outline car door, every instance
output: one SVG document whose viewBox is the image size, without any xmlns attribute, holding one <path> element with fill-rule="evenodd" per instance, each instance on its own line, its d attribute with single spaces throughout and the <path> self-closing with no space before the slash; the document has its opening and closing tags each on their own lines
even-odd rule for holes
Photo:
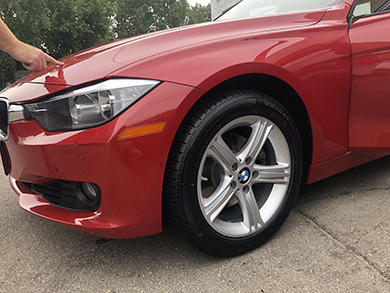
<svg viewBox="0 0 390 293">
<path fill-rule="evenodd" d="M 352 56 L 351 55 L 352 73 L 349 125 L 349 140 L 350 150 L 355 151 L 390 151 L 390 0 L 358 0 L 355 4 L 350 17 L 351 25 L 349 32 Z"/>
</svg>

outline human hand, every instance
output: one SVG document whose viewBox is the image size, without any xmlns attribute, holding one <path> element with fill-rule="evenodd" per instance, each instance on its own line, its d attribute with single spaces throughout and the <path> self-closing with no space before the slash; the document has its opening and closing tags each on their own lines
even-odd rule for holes
<svg viewBox="0 0 390 293">
<path fill-rule="evenodd" d="M 64 63 L 57 60 L 37 48 L 22 42 L 19 43 L 12 52 L 10 52 L 11 57 L 21 62 L 26 69 L 34 72 L 43 70 L 47 68 L 47 62 L 49 62 L 58 65 L 63 65 Z"/>
</svg>

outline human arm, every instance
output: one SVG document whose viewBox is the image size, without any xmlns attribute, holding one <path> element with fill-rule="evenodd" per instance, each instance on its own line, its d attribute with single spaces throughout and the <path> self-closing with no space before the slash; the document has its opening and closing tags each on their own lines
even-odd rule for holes
<svg viewBox="0 0 390 293">
<path fill-rule="evenodd" d="M 9 29 L 0 17 L 0 50 L 7 52 L 10 56 L 16 60 L 21 62 L 26 69 L 30 71 L 40 71 L 46 69 L 48 62 L 59 65 L 63 65 L 63 63 L 58 61 L 52 57 L 45 53 L 39 49 L 32 46 L 24 43 L 18 40 Z"/>
</svg>

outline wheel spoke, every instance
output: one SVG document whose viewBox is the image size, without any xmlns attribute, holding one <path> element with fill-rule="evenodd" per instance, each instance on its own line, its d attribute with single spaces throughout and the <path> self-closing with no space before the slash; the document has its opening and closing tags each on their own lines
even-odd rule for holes
<svg viewBox="0 0 390 293">
<path fill-rule="evenodd" d="M 235 190 L 231 188 L 231 182 L 234 180 L 226 177 L 224 181 L 209 198 L 203 200 L 204 206 L 204 211 L 206 215 L 210 222 L 213 222 L 223 210 L 233 196 L 235 191 Z"/>
<path fill-rule="evenodd" d="M 269 165 L 265 166 L 261 165 L 255 165 L 254 168 L 255 172 L 259 172 L 257 178 L 253 178 L 253 182 L 254 184 L 259 183 L 265 183 L 282 184 L 286 184 L 289 182 L 290 174 L 290 165 L 288 164 L 280 163 L 277 165 Z"/>
<path fill-rule="evenodd" d="M 247 193 L 242 191 L 236 192 L 236 196 L 240 204 L 242 210 L 243 218 L 243 225 L 247 228 L 250 233 L 252 233 L 258 230 L 263 226 L 264 226 L 264 222 L 261 217 L 258 205 L 252 189 Z"/>
<path fill-rule="evenodd" d="M 244 148 L 241 152 L 240 157 L 243 161 L 244 160 L 249 157 L 253 158 L 257 158 L 267 139 L 273 127 L 272 122 L 259 120 L 255 123 L 251 125 L 252 132 Z"/>
<path fill-rule="evenodd" d="M 224 169 L 230 173 L 232 170 L 232 166 L 237 162 L 237 158 L 236 157 L 233 153 L 232 151 L 225 142 L 220 136 L 217 136 L 217 137 L 212 143 L 209 150 L 209 156 L 211 157 L 223 166 Z"/>
</svg>

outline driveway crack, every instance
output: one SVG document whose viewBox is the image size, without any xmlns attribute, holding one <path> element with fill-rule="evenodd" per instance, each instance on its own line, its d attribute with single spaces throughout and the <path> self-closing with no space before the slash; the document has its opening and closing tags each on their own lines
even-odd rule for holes
<svg viewBox="0 0 390 293">
<path fill-rule="evenodd" d="M 371 262 L 365 257 L 346 245 L 344 244 L 328 231 L 323 227 L 319 224 L 312 218 L 300 210 L 298 209 L 294 209 L 295 212 L 305 218 L 306 222 L 309 223 L 328 238 L 329 239 L 336 245 L 345 251 L 353 257 L 362 263 L 371 270 L 375 271 L 383 280 L 389 283 L 390 283 L 390 276 L 382 271 Z"/>
</svg>

